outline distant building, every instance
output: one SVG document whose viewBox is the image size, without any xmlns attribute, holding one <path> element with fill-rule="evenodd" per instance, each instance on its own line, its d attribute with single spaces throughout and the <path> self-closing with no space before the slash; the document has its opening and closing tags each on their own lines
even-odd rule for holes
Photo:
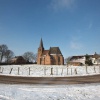
<svg viewBox="0 0 100 100">
<path fill-rule="evenodd" d="M 15 57 L 10 60 L 10 64 L 25 64 L 26 62 L 26 60 L 21 56 L 17 56 Z"/>
<path fill-rule="evenodd" d="M 78 66 L 85 65 L 85 56 L 83 55 L 79 56 L 72 56 L 70 59 L 69 64 L 74 66 Z"/>
<path fill-rule="evenodd" d="M 44 65 L 63 65 L 64 63 L 64 58 L 59 48 L 60 47 L 50 47 L 50 49 L 49 50 L 45 50 L 44 48 L 42 39 L 41 39 L 39 48 L 38 49 L 37 63 L 37 64 Z"/>
<path fill-rule="evenodd" d="M 74 66 L 78 66 L 85 65 L 85 61 L 86 61 L 85 55 L 81 55 L 77 56 L 72 56 L 70 59 L 69 64 Z M 88 55 L 89 57 L 92 61 L 93 65 L 100 65 L 100 55 L 95 52 L 95 54 L 93 55 Z"/>
<path fill-rule="evenodd" d="M 92 58 L 92 63 L 95 65 L 100 65 L 100 54 L 97 54 L 96 51 Z"/>
</svg>

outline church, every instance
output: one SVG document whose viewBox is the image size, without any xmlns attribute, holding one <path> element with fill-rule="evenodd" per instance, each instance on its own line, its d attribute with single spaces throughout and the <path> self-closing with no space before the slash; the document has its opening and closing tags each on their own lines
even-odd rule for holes
<svg viewBox="0 0 100 100">
<path fill-rule="evenodd" d="M 37 60 L 37 64 L 42 65 L 64 65 L 64 58 L 59 48 L 60 47 L 50 47 L 50 49 L 49 50 L 45 50 L 43 44 L 42 38 L 41 37 L 40 44 L 38 50 Z"/>
</svg>

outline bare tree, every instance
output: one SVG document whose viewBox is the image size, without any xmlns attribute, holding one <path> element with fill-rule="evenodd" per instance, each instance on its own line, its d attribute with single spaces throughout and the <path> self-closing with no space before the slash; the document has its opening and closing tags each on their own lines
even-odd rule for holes
<svg viewBox="0 0 100 100">
<path fill-rule="evenodd" d="M 0 45 L 0 62 L 2 62 L 3 58 L 4 57 L 6 52 L 8 49 L 7 45 L 3 44 L 4 45 Z"/>
<path fill-rule="evenodd" d="M 65 63 L 68 65 L 70 61 L 71 57 L 70 55 L 68 58 L 65 58 Z"/>
<path fill-rule="evenodd" d="M 8 49 L 5 53 L 6 62 L 8 63 L 14 55 L 13 51 L 9 50 Z"/>
<path fill-rule="evenodd" d="M 33 52 L 26 52 L 23 54 L 23 58 L 28 62 L 33 62 L 34 58 L 35 58 Z"/>
</svg>

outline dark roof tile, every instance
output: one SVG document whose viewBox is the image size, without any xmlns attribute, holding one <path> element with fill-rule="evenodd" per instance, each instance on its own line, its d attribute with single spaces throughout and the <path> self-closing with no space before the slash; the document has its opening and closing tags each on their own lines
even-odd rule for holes
<svg viewBox="0 0 100 100">
<path fill-rule="evenodd" d="M 61 54 L 62 55 L 61 51 L 60 51 L 59 47 L 50 47 L 50 54 Z"/>
</svg>

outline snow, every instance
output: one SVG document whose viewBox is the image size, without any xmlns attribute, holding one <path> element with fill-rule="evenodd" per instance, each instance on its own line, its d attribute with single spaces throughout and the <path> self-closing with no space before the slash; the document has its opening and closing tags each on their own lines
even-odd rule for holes
<svg viewBox="0 0 100 100">
<path fill-rule="evenodd" d="M 100 83 L 96 84 L 97 83 L 93 84 L 89 84 L 67 85 L 18 85 L 4 84 L 0 84 L 0 100 L 100 100 Z"/>
<path fill-rule="evenodd" d="M 13 75 L 28 76 L 38 76 L 36 77 L 44 76 L 42 77 L 49 76 L 53 76 L 51 77 L 55 76 L 59 77 L 60 76 L 71 76 L 75 75 L 73 76 L 78 75 L 87 75 L 96 74 L 100 74 L 100 66 L 87 66 L 87 73 L 86 70 L 86 66 L 71 66 L 67 67 L 66 65 L 6 65 L 6 66 L 4 65 L 2 66 L 0 66 L 0 74 L 9 75 Z M 53 70 L 53 75 L 51 75 L 51 67 Z M 19 69 L 19 74 L 18 71 L 18 67 Z M 30 74 L 29 72 L 30 69 Z M 76 70 L 77 72 L 74 71 Z M 11 70 L 12 68 L 12 72 Z"/>
<path fill-rule="evenodd" d="M 29 85 L 31 84 L 24 85 L 18 84 L 20 85 L 14 84 L 0 84 L 0 100 L 100 100 L 100 83 L 93 83 L 91 84 L 84 84 L 66 85 Z M 56 77 L 61 76 L 69 76 L 67 77 L 78 75 L 87 75 L 96 74 L 100 74 L 100 67 L 98 66 L 87 66 L 87 73 L 86 70 L 86 66 L 68 66 L 70 67 L 64 66 L 59 66 L 53 65 L 55 66 L 39 65 L 5 65 L 7 66 L 3 65 L 5 66 L 0 66 L 0 74 L 2 75 L 14 75 L 27 76 L 25 77 L 32 76 L 43 76 L 43 77 L 47 76 L 51 77 L 56 76 Z M 51 68 L 53 68 L 53 75 L 51 75 Z M 77 74 L 75 74 L 75 69 L 77 70 Z M 20 69 L 19 74 L 18 73 L 18 68 Z M 30 69 L 30 76 L 29 73 L 29 67 Z M 11 70 L 12 68 L 12 72 Z M 11 74 L 10 73 L 11 71 Z"/>
</svg>

